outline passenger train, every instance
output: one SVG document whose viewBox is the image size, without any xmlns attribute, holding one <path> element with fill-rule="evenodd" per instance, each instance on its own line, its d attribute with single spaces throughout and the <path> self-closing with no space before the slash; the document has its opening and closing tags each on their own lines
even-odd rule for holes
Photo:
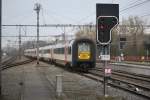
<svg viewBox="0 0 150 100">
<path fill-rule="evenodd" d="M 95 43 L 91 40 L 90 39 L 80 38 L 82 39 L 77 39 L 69 41 L 70 42 L 62 43 L 58 43 L 54 45 L 50 45 L 42 47 L 39 48 L 39 55 L 40 59 L 45 60 L 52 63 L 64 65 L 66 67 L 68 67 L 74 69 L 78 69 L 84 71 L 88 71 L 90 69 L 95 67 L 96 59 L 96 47 Z M 35 48 L 33 49 L 27 49 L 24 51 L 24 55 L 29 57 L 36 58 L 37 54 L 36 54 L 37 49 Z"/>
</svg>

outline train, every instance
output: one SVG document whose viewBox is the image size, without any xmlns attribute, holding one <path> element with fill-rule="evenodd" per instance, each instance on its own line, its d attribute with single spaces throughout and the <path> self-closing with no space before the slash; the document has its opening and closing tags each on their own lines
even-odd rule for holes
<svg viewBox="0 0 150 100">
<path fill-rule="evenodd" d="M 39 58 L 42 60 L 47 61 L 53 64 L 59 64 L 65 66 L 66 68 L 75 69 L 79 69 L 79 70 L 87 72 L 89 70 L 93 68 L 95 68 L 96 62 L 96 47 L 95 42 L 89 39 L 85 38 L 79 38 L 81 39 L 76 39 L 69 41 L 68 41 L 64 43 L 57 43 L 53 45 L 50 45 L 42 47 L 39 48 Z M 28 57 L 37 58 L 37 48 L 32 48 L 34 49 L 27 49 L 24 51 L 24 55 Z"/>
</svg>

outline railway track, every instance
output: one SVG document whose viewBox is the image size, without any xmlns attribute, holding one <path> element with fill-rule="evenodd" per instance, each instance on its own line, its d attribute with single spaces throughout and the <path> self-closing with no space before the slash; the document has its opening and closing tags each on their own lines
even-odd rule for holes
<svg viewBox="0 0 150 100">
<path fill-rule="evenodd" d="M 146 94 L 142 92 L 135 91 L 135 89 L 130 87 L 124 86 L 112 81 L 108 81 L 107 85 L 109 85 L 109 86 L 117 88 L 125 91 L 129 92 L 138 96 L 140 96 L 144 98 L 149 100 L 150 99 L 150 95 Z M 103 76 L 98 75 L 90 73 L 86 74 L 81 74 L 80 72 L 80 75 L 84 76 L 93 80 L 98 81 L 103 83 L 104 81 L 103 80 Z M 117 80 L 116 79 L 116 81 L 117 81 Z"/>
<path fill-rule="evenodd" d="M 19 62 L 13 63 L 16 59 L 12 58 L 8 61 L 4 63 L 6 64 L 3 64 L 2 62 L 2 70 L 3 70 L 16 66 L 26 64 L 32 62 L 34 60 L 31 60 L 31 59 Z"/>
<path fill-rule="evenodd" d="M 15 57 L 8 57 L 4 59 L 2 59 L 2 66 L 8 64 L 12 63 L 14 61 L 18 58 Z"/>
<path fill-rule="evenodd" d="M 107 84 L 110 86 L 126 91 L 131 93 L 142 97 L 148 99 L 150 99 L 150 93 L 149 95 L 150 89 L 150 87 L 147 87 L 140 84 L 136 83 L 132 81 L 126 80 L 122 80 L 124 79 L 120 77 L 116 77 L 112 76 L 114 77 L 110 77 Z M 102 70 L 100 75 L 100 71 L 94 72 L 96 71 L 89 71 L 89 73 L 85 74 L 86 73 L 82 74 L 81 75 L 97 81 L 99 81 L 103 83 L 103 79 L 104 75 L 102 74 Z M 139 90 L 141 91 L 136 91 Z"/>
<path fill-rule="evenodd" d="M 150 76 L 138 74 L 131 73 L 123 71 L 113 70 L 112 73 L 115 77 L 115 74 L 117 76 L 124 77 L 136 80 L 139 80 L 141 83 L 141 81 L 147 83 L 149 86 L 150 80 Z M 101 68 L 95 70 L 98 71 L 102 72 L 104 70 Z"/>
<path fill-rule="evenodd" d="M 148 82 L 146 82 L 139 80 L 128 78 L 124 76 L 121 76 L 112 74 L 110 78 L 111 81 L 115 82 L 119 82 L 119 85 L 121 83 L 126 84 L 130 87 L 132 87 L 132 86 L 136 88 L 138 88 L 145 91 L 150 91 L 150 87 Z M 96 71 L 90 71 L 89 73 L 93 74 L 94 75 L 101 76 L 99 77 L 104 77 L 102 70 L 100 73 L 100 71 L 94 72 Z M 146 84 L 148 85 L 143 85 Z"/>
</svg>

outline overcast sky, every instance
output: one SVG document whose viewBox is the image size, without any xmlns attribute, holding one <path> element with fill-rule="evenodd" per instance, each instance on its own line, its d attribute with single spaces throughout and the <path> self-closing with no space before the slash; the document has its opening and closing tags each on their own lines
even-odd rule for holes
<svg viewBox="0 0 150 100">
<path fill-rule="evenodd" d="M 42 8 L 40 12 L 40 24 L 86 24 L 91 23 L 95 24 L 96 20 L 96 3 L 115 3 L 119 4 L 120 8 L 120 22 L 123 17 L 126 18 L 129 16 L 140 16 L 138 17 L 149 14 L 150 15 L 150 0 L 2 0 L 3 2 L 3 8 L 2 23 L 5 24 L 36 24 L 36 14 L 34 10 L 34 4 L 37 2 L 41 4 Z M 51 35 L 62 34 L 62 29 L 58 28 L 42 28 L 40 31 L 40 35 Z M 5 27 L 3 27 L 3 35 L 18 35 L 18 28 L 16 27 L 11 28 Z M 27 35 L 36 35 L 36 29 L 27 28 Z M 7 40 L 16 41 L 17 41 L 17 38 L 3 38 L 3 46 L 9 41 Z M 141 2 L 145 2 L 143 3 L 130 9 L 124 10 L 125 9 Z M 74 31 L 70 31 L 73 29 L 68 29 L 67 35 L 68 34 L 73 34 Z M 141 18 L 145 19 L 149 19 L 150 16 L 145 16 Z M 23 36 L 25 34 L 22 28 L 22 32 Z M 23 41 L 27 40 L 24 37 Z M 30 38 L 30 40 L 32 39 L 36 39 L 34 38 Z"/>
</svg>

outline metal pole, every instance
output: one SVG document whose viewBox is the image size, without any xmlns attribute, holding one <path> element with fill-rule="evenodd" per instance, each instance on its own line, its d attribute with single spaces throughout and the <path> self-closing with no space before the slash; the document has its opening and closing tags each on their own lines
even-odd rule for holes
<svg viewBox="0 0 150 100">
<path fill-rule="evenodd" d="M 65 65 L 67 62 L 67 42 L 66 37 L 65 26 L 64 28 L 64 35 L 65 47 Z"/>
<path fill-rule="evenodd" d="M 149 57 L 149 52 L 147 48 L 147 61 L 147 63 L 149 59 L 148 58 L 149 58 L 148 55 Z"/>
<path fill-rule="evenodd" d="M 19 61 L 21 58 L 21 26 L 19 26 Z"/>
<path fill-rule="evenodd" d="M 37 64 L 39 64 L 39 14 L 41 6 L 40 4 L 36 3 L 35 5 L 35 9 L 34 9 L 37 13 Z"/>
<path fill-rule="evenodd" d="M 103 82 L 104 88 L 104 98 L 106 94 L 106 80 L 105 71 L 106 65 L 106 61 L 104 61 L 104 84 Z"/>
<path fill-rule="evenodd" d="M 107 91 L 109 91 L 107 90 L 107 81 L 108 81 L 108 77 L 109 75 L 108 75 L 108 72 L 105 72 L 106 69 L 108 69 L 108 62 L 107 61 L 108 59 L 105 59 L 103 62 L 104 63 L 104 78 L 103 81 L 104 81 L 103 86 L 104 86 L 104 91 L 103 91 L 104 92 L 104 97 L 106 97 L 107 96 Z M 110 44 L 107 44 L 107 45 L 101 47 L 103 48 L 102 50 L 103 50 L 103 53 L 104 55 L 110 55 Z M 110 59 L 110 58 L 109 58 Z"/>
<path fill-rule="evenodd" d="M 2 20 L 1 22 L 2 18 L 2 0 L 0 0 L 0 98 L 2 95 L 2 73 L 1 75 L 2 69 L 2 63 L 1 65 L 2 56 L 1 43 L 2 45 L 1 41 L 2 43 L 1 39 L 2 31 L 2 26 L 1 28 L 2 24 Z"/>
</svg>

